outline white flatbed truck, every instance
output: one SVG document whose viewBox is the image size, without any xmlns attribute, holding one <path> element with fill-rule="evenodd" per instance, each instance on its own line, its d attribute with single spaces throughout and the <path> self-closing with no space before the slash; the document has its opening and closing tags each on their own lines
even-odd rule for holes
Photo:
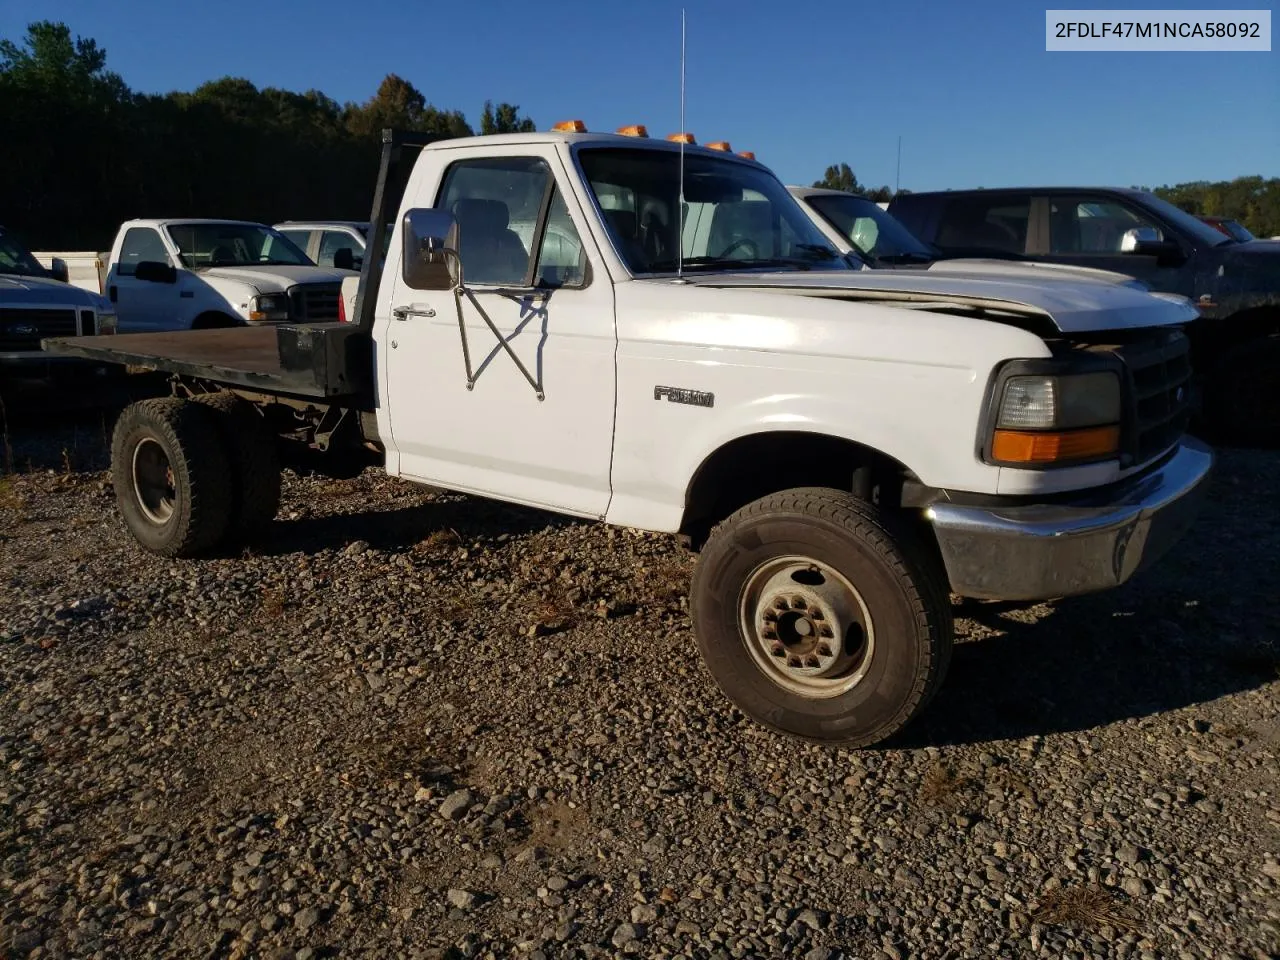
<svg viewBox="0 0 1280 960">
<path fill-rule="evenodd" d="M 709 673 L 731 701 L 757 722 L 798 738 L 854 746 L 882 742 L 919 714 L 944 677 L 952 645 L 951 596 L 1029 601 L 1114 588 L 1163 555 L 1194 521 L 1214 460 L 1211 450 L 1186 435 L 1187 342 L 1180 329 L 1197 314 L 1186 299 L 1070 276 L 1035 280 L 852 269 L 765 166 L 720 144 L 696 145 L 689 136 L 649 139 L 642 127 L 589 134 L 575 121 L 548 132 L 445 140 L 385 131 L 369 243 L 380 250 L 386 223 L 393 226 L 385 264 L 367 257 L 338 322 L 45 340 L 45 350 L 170 372 L 176 396 L 141 401 L 123 411 L 113 434 L 112 476 L 125 524 L 147 550 L 187 558 L 254 534 L 277 511 L 281 462 L 301 462 L 338 477 L 377 463 L 394 477 L 625 526 L 683 535 L 700 554 L 690 588 L 693 628 Z"/>
</svg>

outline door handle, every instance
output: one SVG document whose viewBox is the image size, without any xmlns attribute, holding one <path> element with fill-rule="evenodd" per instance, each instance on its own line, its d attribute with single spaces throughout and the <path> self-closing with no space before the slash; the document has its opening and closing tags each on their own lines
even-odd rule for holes
<svg viewBox="0 0 1280 960">
<path fill-rule="evenodd" d="M 411 316 L 435 317 L 436 311 L 427 304 L 421 303 L 415 303 L 407 305 L 393 308 L 392 313 L 393 319 L 400 321 L 406 321 Z"/>
</svg>

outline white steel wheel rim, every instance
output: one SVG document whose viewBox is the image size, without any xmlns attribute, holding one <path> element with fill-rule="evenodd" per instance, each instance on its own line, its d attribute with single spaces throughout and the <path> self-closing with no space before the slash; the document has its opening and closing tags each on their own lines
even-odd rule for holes
<svg viewBox="0 0 1280 960">
<path fill-rule="evenodd" d="M 131 472 L 136 502 L 144 515 L 151 523 L 161 526 L 167 523 L 174 513 L 176 496 L 172 466 L 162 445 L 154 439 L 148 437 L 141 440 L 134 448 L 131 465 Z"/>
<path fill-rule="evenodd" d="M 739 629 L 755 664 L 771 682 L 790 693 L 812 699 L 827 699 L 847 693 L 865 678 L 873 658 L 875 639 L 870 613 L 860 593 L 846 577 L 827 564 L 804 556 L 792 555 L 772 559 L 758 566 L 746 579 L 739 601 Z"/>
</svg>

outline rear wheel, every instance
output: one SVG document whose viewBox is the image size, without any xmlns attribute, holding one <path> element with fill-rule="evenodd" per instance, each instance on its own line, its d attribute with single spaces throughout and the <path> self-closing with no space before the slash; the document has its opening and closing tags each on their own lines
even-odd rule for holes
<svg viewBox="0 0 1280 960">
<path fill-rule="evenodd" d="M 229 456 L 233 476 L 232 495 L 232 514 L 229 526 L 229 536 L 240 540 L 252 539 L 277 515 L 281 494 L 281 465 L 276 438 L 250 403 L 229 392 L 218 392 L 195 396 L 196 401 L 216 411 L 220 434 Z"/>
<path fill-rule="evenodd" d="M 141 545 L 150 552 L 169 557 L 194 557 L 216 546 L 224 536 L 231 518 L 231 471 L 212 410 L 174 397 L 149 399 L 133 403 L 119 416 L 113 433 L 111 470 L 114 487 L 125 523 Z"/>
<path fill-rule="evenodd" d="M 692 609 L 700 650 L 717 685 L 750 718 L 773 729 L 808 740 L 863 747 L 884 740 L 909 723 L 928 703 L 946 673 L 952 642 L 951 612 L 945 585 L 925 551 L 876 508 L 842 491 L 807 487 L 771 495 L 744 507 L 713 530 L 700 558 L 693 582 Z"/>
</svg>

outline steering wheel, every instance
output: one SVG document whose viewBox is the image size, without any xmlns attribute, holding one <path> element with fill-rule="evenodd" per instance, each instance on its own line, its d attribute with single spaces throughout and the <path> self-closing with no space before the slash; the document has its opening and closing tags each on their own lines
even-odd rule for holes
<svg viewBox="0 0 1280 960">
<path fill-rule="evenodd" d="M 759 259 L 759 249 L 755 240 L 750 237 L 743 237 L 734 241 L 717 256 L 717 259 L 727 259 L 729 255 L 740 247 L 746 246 L 750 246 L 751 250 L 751 255 L 747 259 Z"/>
</svg>

